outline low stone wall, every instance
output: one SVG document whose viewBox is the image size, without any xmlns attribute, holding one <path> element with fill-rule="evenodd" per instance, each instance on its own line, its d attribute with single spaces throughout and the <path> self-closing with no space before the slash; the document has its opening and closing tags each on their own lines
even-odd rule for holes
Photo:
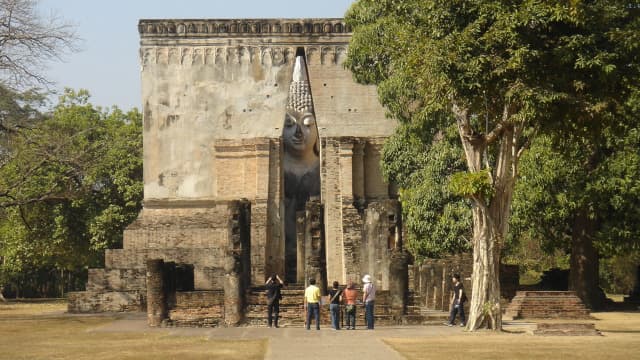
<svg viewBox="0 0 640 360">
<path fill-rule="evenodd" d="M 192 327 L 215 327 L 223 325 L 224 315 L 224 291 L 193 291 L 191 292 L 176 292 L 175 296 L 176 302 L 174 307 L 168 311 L 168 318 L 163 321 L 163 326 Z"/>
<path fill-rule="evenodd" d="M 452 255 L 439 259 L 426 259 L 419 263 L 409 266 L 409 292 L 413 293 L 413 299 L 416 305 L 426 309 L 448 311 L 453 288 L 452 279 L 453 274 L 461 274 L 463 286 L 469 299 L 472 295 L 472 284 L 471 279 L 473 268 L 473 259 L 471 254 Z M 501 265 L 500 272 L 501 295 L 507 302 L 514 297 L 519 284 L 518 265 Z"/>
<path fill-rule="evenodd" d="M 68 312 L 73 313 L 119 312 L 144 311 L 146 308 L 146 290 L 138 291 L 94 291 L 72 292 L 67 293 L 68 303 Z"/>
</svg>

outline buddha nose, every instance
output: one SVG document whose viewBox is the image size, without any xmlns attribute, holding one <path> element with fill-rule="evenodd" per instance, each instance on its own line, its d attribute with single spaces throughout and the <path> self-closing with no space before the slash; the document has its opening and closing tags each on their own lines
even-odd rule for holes
<svg viewBox="0 0 640 360">
<path fill-rule="evenodd" d="M 298 123 L 296 124 L 296 128 L 295 135 L 297 136 L 301 136 L 303 134 L 301 125 Z"/>
</svg>

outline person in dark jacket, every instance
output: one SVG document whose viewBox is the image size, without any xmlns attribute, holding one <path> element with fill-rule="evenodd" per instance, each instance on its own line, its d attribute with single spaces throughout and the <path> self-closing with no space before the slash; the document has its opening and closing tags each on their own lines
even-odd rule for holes
<svg viewBox="0 0 640 360">
<path fill-rule="evenodd" d="M 340 304 L 342 296 L 342 291 L 339 287 L 339 282 L 334 280 L 333 284 L 333 288 L 329 290 L 330 308 L 331 320 L 332 328 L 336 330 L 340 330 Z"/>
<path fill-rule="evenodd" d="M 274 327 L 278 329 L 279 307 L 279 303 L 282 298 L 281 290 L 283 286 L 283 282 L 277 274 L 273 274 L 266 282 L 267 299 L 268 313 L 268 327 L 276 326 Z"/>
</svg>

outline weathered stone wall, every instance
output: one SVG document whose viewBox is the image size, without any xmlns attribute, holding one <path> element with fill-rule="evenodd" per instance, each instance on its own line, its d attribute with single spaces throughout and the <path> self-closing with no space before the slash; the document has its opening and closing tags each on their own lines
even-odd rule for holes
<svg viewBox="0 0 640 360">
<path fill-rule="evenodd" d="M 174 326 L 181 327 L 185 326 L 194 327 L 216 327 L 223 324 L 224 314 L 224 291 L 195 291 L 191 292 L 176 292 L 176 303 L 174 307 L 169 310 L 168 317 L 163 324 L 165 326 Z"/>
<path fill-rule="evenodd" d="M 93 291 L 71 292 L 67 293 L 68 307 L 68 312 L 73 313 L 104 312 L 121 312 L 144 311 L 146 308 L 146 288 L 145 290 L 123 291 Z"/>
<path fill-rule="evenodd" d="M 362 138 L 345 136 L 347 137 L 324 138 L 321 142 L 321 170 L 322 182 L 321 186 L 322 200 L 325 205 L 325 229 L 327 265 L 327 276 L 329 281 L 336 280 L 343 284 L 350 280 L 359 281 L 362 275 L 369 273 L 375 278 L 379 287 L 388 290 L 388 274 L 390 250 L 395 247 L 395 233 L 390 233 L 390 228 L 396 229 L 400 214 L 397 200 L 390 199 L 389 186 L 383 180 L 379 164 L 383 138 L 376 137 Z M 390 246 L 389 236 L 394 237 L 394 244 Z M 399 227 L 396 234 L 401 235 Z M 390 223 L 389 217 L 394 217 Z"/>
<path fill-rule="evenodd" d="M 231 167 L 215 161 L 215 139 L 229 139 L 279 138 L 282 131 L 285 106 L 295 53 L 299 47 L 305 50 L 320 137 L 351 136 L 371 137 L 391 135 L 396 123 L 385 118 L 383 110 L 377 100 L 375 87 L 356 84 L 351 75 L 343 66 L 350 34 L 341 19 L 320 19 L 315 20 L 201 20 L 195 21 L 169 20 L 141 20 L 139 28 L 141 39 L 140 52 L 144 115 L 144 159 L 145 199 L 240 198 L 239 189 L 229 189 L 215 182 L 224 179 L 231 179 L 238 170 L 238 164 Z"/>
<path fill-rule="evenodd" d="M 381 142 L 394 131 L 396 123 L 386 118 L 377 100 L 375 87 L 356 84 L 348 70 L 343 67 L 351 32 L 341 19 L 277 20 L 140 20 L 139 27 L 141 42 L 140 53 L 144 126 L 144 208 L 138 219 L 125 230 L 123 249 L 106 250 L 104 270 L 91 270 L 89 285 L 93 298 L 113 303 L 105 304 L 97 300 L 84 305 L 78 299 L 69 309 L 126 308 L 144 307 L 146 292 L 135 299 L 136 292 L 147 288 L 143 275 L 147 259 L 193 265 L 193 285 L 196 290 L 216 291 L 232 285 L 224 266 L 233 249 L 231 226 L 234 214 L 229 205 L 233 200 L 246 199 L 252 206 L 247 220 L 248 252 L 242 254 L 239 288 L 264 283 L 265 277 L 273 273 L 284 274 L 284 225 L 282 152 L 281 139 L 288 90 L 295 52 L 302 47 L 305 52 L 321 145 L 321 204 L 324 209 L 321 228 L 305 238 L 326 240 L 320 260 L 325 281 L 358 281 L 364 273 L 371 273 L 381 291 L 388 289 L 391 250 L 399 245 L 399 209 L 381 175 L 379 166 Z M 107 292 L 121 295 L 106 297 Z M 84 300 L 87 294 L 74 297 Z"/>
<path fill-rule="evenodd" d="M 103 291 L 109 289 L 119 291 L 131 291 L 135 290 L 140 291 L 144 291 L 146 287 L 145 276 L 145 269 L 133 268 L 127 269 L 88 269 L 88 280 L 86 289 L 90 291 Z"/>
<path fill-rule="evenodd" d="M 361 259 L 361 273 L 371 275 L 380 290 L 389 290 L 390 280 L 390 262 L 393 251 L 401 249 L 401 244 L 398 244 L 398 239 L 400 232 L 398 221 L 401 213 L 398 200 L 380 200 L 370 201 L 364 211 L 364 219 L 363 238 L 360 245 Z"/>
</svg>

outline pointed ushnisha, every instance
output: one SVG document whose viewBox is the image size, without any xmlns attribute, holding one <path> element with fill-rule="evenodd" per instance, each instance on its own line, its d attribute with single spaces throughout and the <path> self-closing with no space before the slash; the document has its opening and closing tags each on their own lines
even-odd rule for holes
<svg viewBox="0 0 640 360">
<path fill-rule="evenodd" d="M 307 72 L 306 63 L 303 56 L 297 56 L 294 65 L 292 81 L 290 85 L 289 92 L 288 101 L 286 109 L 301 113 L 308 112 L 313 113 L 314 109 Z"/>
</svg>

